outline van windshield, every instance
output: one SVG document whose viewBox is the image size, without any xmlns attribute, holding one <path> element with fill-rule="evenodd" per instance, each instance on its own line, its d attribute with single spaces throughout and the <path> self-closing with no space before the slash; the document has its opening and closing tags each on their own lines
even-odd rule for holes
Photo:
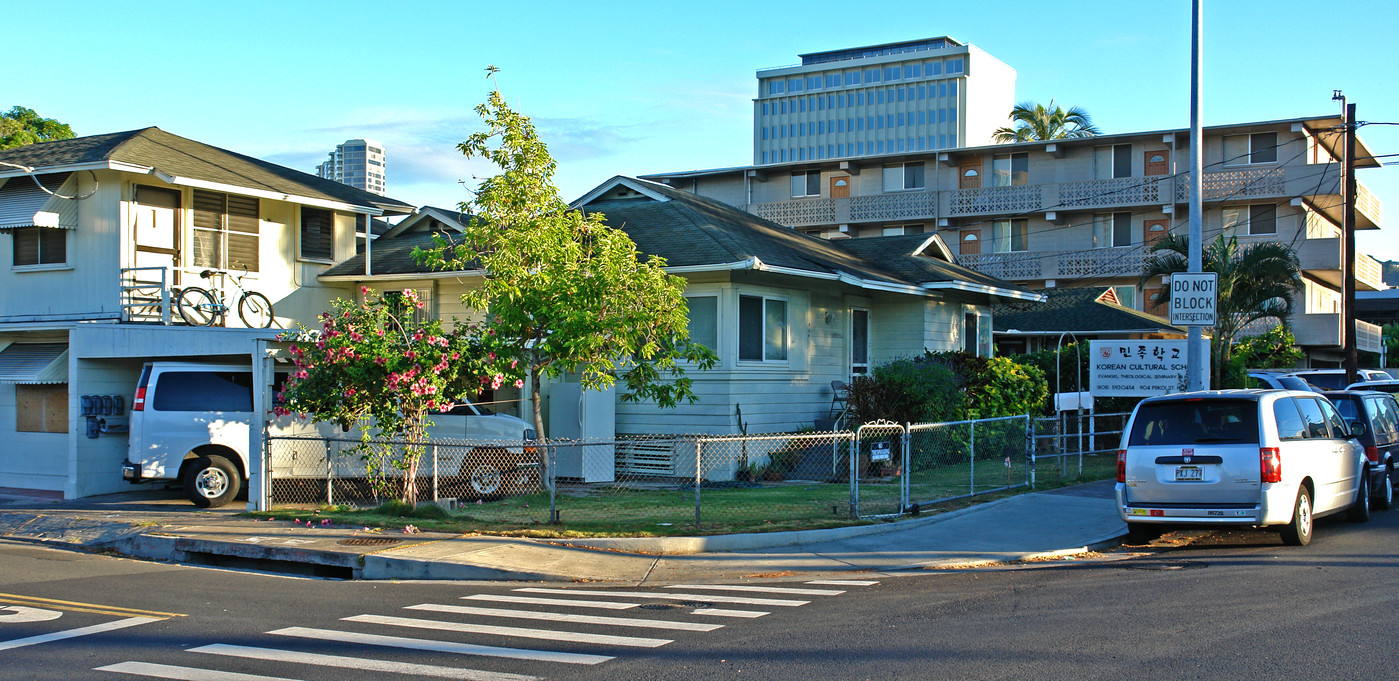
<svg viewBox="0 0 1399 681">
<path fill-rule="evenodd" d="M 1129 439 L 1129 446 L 1185 445 L 1218 443 L 1231 444 L 1257 444 L 1259 440 L 1257 413 L 1258 403 L 1250 400 L 1179 400 L 1140 405 Z"/>
</svg>

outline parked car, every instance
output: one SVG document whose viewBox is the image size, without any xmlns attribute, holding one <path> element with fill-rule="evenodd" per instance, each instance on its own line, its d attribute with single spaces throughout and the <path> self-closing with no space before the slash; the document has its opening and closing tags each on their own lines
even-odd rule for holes
<svg viewBox="0 0 1399 681">
<path fill-rule="evenodd" d="M 1318 390 L 1303 379 L 1290 373 L 1276 372 L 1253 371 L 1248 373 L 1245 387 L 1250 388 L 1314 391 Z"/>
<path fill-rule="evenodd" d="M 1293 372 L 1292 374 L 1305 380 L 1309 383 L 1324 390 L 1341 390 L 1347 383 L 1347 374 L 1345 369 L 1308 369 Z M 1393 380 L 1386 372 L 1377 369 L 1359 369 L 1358 378 L 1362 381 L 1378 381 Z"/>
<path fill-rule="evenodd" d="M 1391 394 L 1368 391 L 1345 390 L 1322 393 L 1336 406 L 1338 411 L 1350 427 L 1352 434 L 1364 448 L 1370 471 L 1369 486 L 1373 496 L 1372 504 L 1379 509 L 1389 509 L 1393 504 L 1395 477 L 1394 465 L 1399 459 L 1399 403 Z"/>
<path fill-rule="evenodd" d="M 1347 510 L 1355 522 L 1369 519 L 1370 496 L 1366 487 L 1368 460 L 1334 405 L 1313 392 L 1275 390 L 1225 390 L 1176 394 L 1145 399 L 1131 413 L 1118 455 L 1116 497 L 1122 519 L 1127 523 L 1132 541 L 1147 541 L 1169 525 L 1219 525 L 1277 527 L 1287 545 L 1306 545 L 1312 540 L 1313 519 Z"/>
<path fill-rule="evenodd" d="M 252 372 L 249 366 L 178 362 L 155 362 L 144 365 L 132 404 L 129 426 L 129 452 L 123 467 L 123 478 L 133 483 L 163 480 L 182 484 L 187 498 L 200 507 L 219 507 L 231 502 L 245 486 L 251 461 L 248 453 L 249 431 L 257 416 L 253 413 Z M 430 437 L 455 439 L 458 443 L 434 448 L 438 470 L 451 470 L 454 494 L 482 498 L 529 491 L 539 483 L 537 454 L 529 443 L 536 432 L 521 419 L 462 404 L 450 412 L 431 416 Z M 268 429 L 271 436 L 312 436 L 312 440 L 286 441 L 296 450 L 271 462 L 270 471 L 275 479 L 324 479 L 330 464 L 325 444 L 314 436 L 348 435 L 332 424 L 303 422 L 289 416 L 274 420 Z M 346 473 L 351 476 L 366 476 L 362 462 L 354 461 Z"/>
<path fill-rule="evenodd" d="M 1344 390 L 1362 390 L 1382 392 L 1392 394 L 1399 393 L 1399 380 L 1372 380 L 1357 382 L 1346 386 Z"/>
</svg>

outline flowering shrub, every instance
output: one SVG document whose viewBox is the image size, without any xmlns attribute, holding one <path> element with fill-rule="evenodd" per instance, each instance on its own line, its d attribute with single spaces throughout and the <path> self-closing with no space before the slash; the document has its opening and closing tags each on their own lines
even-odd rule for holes
<svg viewBox="0 0 1399 681">
<path fill-rule="evenodd" d="M 337 298 L 331 311 L 321 315 L 320 330 L 303 327 L 279 336 L 289 342 L 295 369 L 277 396 L 276 415 L 296 414 L 298 418 L 336 422 L 343 427 L 362 426 L 363 445 L 359 448 L 370 468 L 371 482 L 381 489 L 391 484 L 370 443 L 372 431 L 382 439 L 408 441 L 401 456 L 390 457 L 393 468 L 403 471 L 401 499 L 411 505 L 416 503 L 416 473 L 431 412 L 445 411 L 485 388 L 498 388 L 508 382 L 522 386 L 523 366 L 503 360 L 502 347 L 494 334 L 481 334 L 475 326 L 461 326 L 445 332 L 439 319 L 412 324 L 413 310 L 424 305 L 411 290 L 378 295 L 363 287 L 361 304 Z"/>
</svg>

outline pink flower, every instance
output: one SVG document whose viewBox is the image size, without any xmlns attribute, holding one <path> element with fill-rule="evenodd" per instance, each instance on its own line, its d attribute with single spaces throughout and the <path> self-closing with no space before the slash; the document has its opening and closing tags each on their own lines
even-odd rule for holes
<svg viewBox="0 0 1399 681">
<path fill-rule="evenodd" d="M 380 337 L 384 337 L 385 333 L 383 329 L 376 329 L 376 335 Z"/>
<path fill-rule="evenodd" d="M 492 361 L 496 359 L 496 354 L 493 352 L 489 352 L 488 355 L 488 359 Z"/>
<path fill-rule="evenodd" d="M 517 367 L 518 361 L 519 360 L 512 360 L 511 363 L 511 368 L 514 369 Z"/>
<path fill-rule="evenodd" d="M 367 295 L 369 291 L 368 287 L 362 285 L 361 288 L 361 294 L 363 295 Z"/>
<path fill-rule="evenodd" d="M 523 387 L 524 383 L 522 379 L 517 379 L 514 383 L 514 387 L 518 389 Z"/>
<path fill-rule="evenodd" d="M 451 360 L 455 360 L 459 359 L 459 353 L 454 351 L 451 355 Z"/>
</svg>

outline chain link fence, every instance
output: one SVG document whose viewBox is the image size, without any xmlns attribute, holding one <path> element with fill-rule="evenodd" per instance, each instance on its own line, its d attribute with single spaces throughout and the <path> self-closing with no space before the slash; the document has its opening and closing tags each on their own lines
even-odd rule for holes
<svg viewBox="0 0 1399 681">
<path fill-rule="evenodd" d="M 1103 461 L 1109 476 L 1125 414 L 1100 414 L 1068 419 L 1031 419 L 1027 416 L 925 424 L 869 423 L 850 431 L 788 433 L 742 436 L 623 436 L 598 440 L 480 441 L 435 437 L 415 448 L 401 441 L 315 436 L 270 436 L 265 439 L 272 506 L 373 506 L 402 497 L 406 485 L 413 484 L 419 502 L 434 502 L 470 520 L 515 527 L 561 522 L 578 531 L 628 529 L 633 531 L 685 525 L 719 532 L 734 528 L 796 529 L 852 519 L 890 517 L 941 502 L 1034 485 L 1037 477 L 1045 482 L 1074 480 Z"/>
<path fill-rule="evenodd" d="M 1115 473 L 1116 455 L 1130 412 L 1100 413 L 1065 411 L 1058 416 L 1033 419 L 1034 435 L 1034 454 L 1033 483 L 1054 485 L 1110 477 Z"/>
</svg>

